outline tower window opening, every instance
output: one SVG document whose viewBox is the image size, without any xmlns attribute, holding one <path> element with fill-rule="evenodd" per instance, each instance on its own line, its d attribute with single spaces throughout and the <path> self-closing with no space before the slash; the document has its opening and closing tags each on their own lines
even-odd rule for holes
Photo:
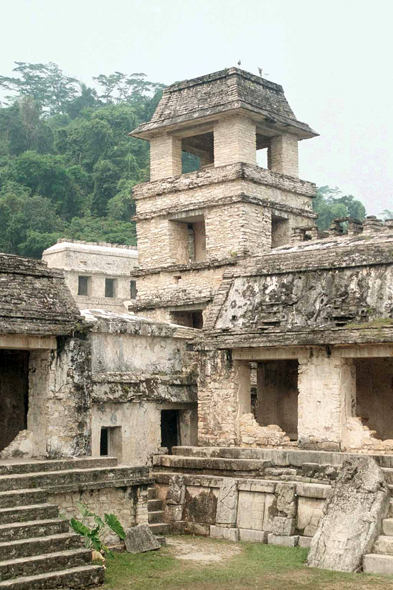
<svg viewBox="0 0 393 590">
<path fill-rule="evenodd" d="M 214 165 L 214 142 L 213 131 L 184 138 L 182 141 L 182 173 L 186 173 L 209 167 Z"/>
</svg>

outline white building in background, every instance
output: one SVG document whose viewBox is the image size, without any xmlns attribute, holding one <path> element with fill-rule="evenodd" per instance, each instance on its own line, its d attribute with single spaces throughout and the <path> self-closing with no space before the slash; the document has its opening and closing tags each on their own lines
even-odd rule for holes
<svg viewBox="0 0 393 590">
<path fill-rule="evenodd" d="M 62 239 L 54 245 L 43 252 L 42 259 L 47 263 L 49 268 L 60 269 L 64 271 L 66 281 L 79 309 L 94 308 L 117 312 L 126 312 L 127 308 L 124 303 L 136 298 L 136 282 L 131 273 L 138 265 L 138 252 L 135 247 L 105 243 L 93 243 Z"/>
</svg>

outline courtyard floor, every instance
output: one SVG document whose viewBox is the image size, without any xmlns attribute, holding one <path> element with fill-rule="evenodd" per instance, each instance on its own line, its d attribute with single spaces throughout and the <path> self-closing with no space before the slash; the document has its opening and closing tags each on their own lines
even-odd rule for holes
<svg viewBox="0 0 393 590">
<path fill-rule="evenodd" d="M 393 576 L 379 576 L 360 574 L 343 574 L 324 570 L 310 569 L 305 564 L 307 550 L 299 548 L 284 548 L 262 544 L 240 543 L 233 543 L 192 536 L 175 536 L 168 538 L 166 547 L 158 551 L 135 555 L 123 553 L 107 559 L 106 583 L 103 588 L 107 590 L 184 590 L 325 590 L 338 590 L 393 589 Z"/>
</svg>

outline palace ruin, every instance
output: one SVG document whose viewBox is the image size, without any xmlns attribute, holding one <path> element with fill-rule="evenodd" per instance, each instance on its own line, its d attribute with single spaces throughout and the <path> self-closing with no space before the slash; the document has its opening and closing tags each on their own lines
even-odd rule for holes
<svg viewBox="0 0 393 590">
<path fill-rule="evenodd" d="M 298 178 L 298 142 L 318 135 L 306 124 L 297 120 L 280 86 L 235 67 L 167 87 L 153 117 L 130 134 L 150 142 L 151 180 L 134 188 L 138 249 L 62 240 L 44 252 L 43 262 L 0 254 L 0 397 L 2 402 L 0 446 L 0 519 L 9 526 L 23 518 L 23 506 L 38 506 L 31 521 L 56 513 L 55 506 L 71 516 L 78 500 L 118 512 L 127 527 L 148 522 L 155 533 L 195 533 L 220 538 L 307 547 L 316 531 L 330 487 L 346 458 L 354 454 L 375 456 L 387 483 L 393 485 L 393 224 L 369 216 L 363 223 L 350 219 L 337 219 L 326 233 L 318 231 L 312 206 L 316 185 Z M 73 588 L 85 587 L 103 581 L 101 568 L 91 566 L 72 535 L 57 522 L 41 525 L 39 554 L 50 555 L 66 549 L 70 555 L 59 575 Z M 34 537 L 20 527 L 27 546 L 13 545 L 0 526 L 0 579 L 44 575 L 32 558 L 26 570 L 22 558 L 36 555 Z M 373 550 L 362 559 L 365 571 L 393 573 L 393 507 L 391 503 Z M 182 152 L 194 154 L 200 163 L 197 171 L 182 175 Z M 267 150 L 267 169 L 257 165 L 257 152 Z M 54 530 L 65 536 L 53 542 Z"/>
</svg>

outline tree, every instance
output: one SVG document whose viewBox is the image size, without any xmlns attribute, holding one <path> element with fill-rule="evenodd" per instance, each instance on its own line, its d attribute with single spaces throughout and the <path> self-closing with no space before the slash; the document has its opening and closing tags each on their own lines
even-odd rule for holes
<svg viewBox="0 0 393 590">
<path fill-rule="evenodd" d="M 9 90 L 8 104 L 0 109 L 0 250 L 39 257 L 44 249 L 63 237 L 93 241 L 104 241 L 136 245 L 135 223 L 130 220 L 136 209 L 131 193 L 135 184 L 149 180 L 149 144 L 129 137 L 130 131 L 151 117 L 157 105 L 164 86 L 147 80 L 144 74 L 126 74 L 116 72 L 107 76 L 102 74 L 97 77 L 98 91 L 67 75 L 55 64 L 32 64 L 17 61 L 13 77 L 0 76 L 0 87 Z M 194 166 L 191 155 L 185 165 Z"/>
<path fill-rule="evenodd" d="M 316 198 L 313 201 L 313 206 L 314 212 L 318 213 L 317 225 L 320 230 L 324 230 L 328 229 L 331 223 L 335 218 L 346 217 L 362 220 L 365 218 L 366 210 L 364 206 L 361 202 L 351 195 L 342 195 L 341 191 L 337 188 L 332 188 L 328 186 L 323 186 L 318 189 Z"/>
<path fill-rule="evenodd" d="M 18 74 L 13 77 L 0 76 L 0 86 L 14 93 L 17 97 L 28 96 L 39 102 L 46 111 L 50 114 L 61 113 L 65 113 L 68 104 L 77 96 L 79 84 L 77 80 L 64 74 L 60 68 L 55 64 L 51 62 L 47 64 L 34 64 L 23 62 L 15 62 L 17 66 L 12 70 Z M 6 97 L 11 103 L 15 97 L 11 95 Z"/>
</svg>

